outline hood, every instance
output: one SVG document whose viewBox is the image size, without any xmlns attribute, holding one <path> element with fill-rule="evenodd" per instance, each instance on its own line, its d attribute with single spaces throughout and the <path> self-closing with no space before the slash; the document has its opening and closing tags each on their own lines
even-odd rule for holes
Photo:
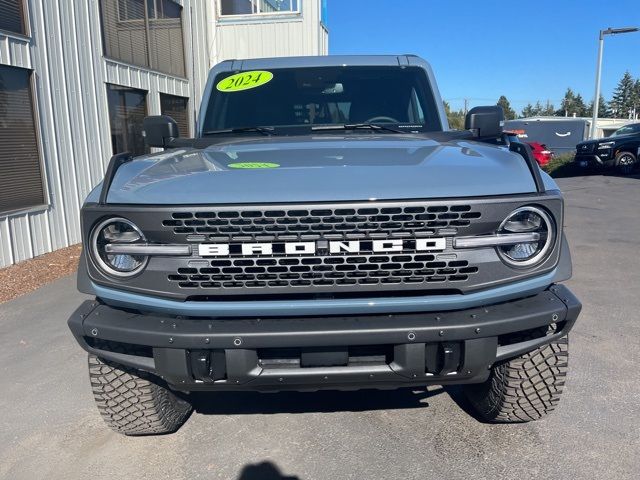
<svg viewBox="0 0 640 480">
<path fill-rule="evenodd" d="M 524 159 L 504 148 L 466 141 L 441 142 L 413 135 L 365 134 L 324 135 L 315 136 L 238 138 L 199 149 L 191 148 L 168 150 L 162 153 L 140 157 L 124 165 L 117 171 L 107 199 L 109 203 L 136 204 L 228 204 L 382 200 L 464 197 L 529 193 L 536 191 L 534 182 Z"/>
<path fill-rule="evenodd" d="M 636 137 L 638 134 L 631 133 L 622 135 L 612 136 L 593 139 L 578 143 L 577 147 L 584 145 L 594 145 L 605 142 L 614 142 L 623 141 L 630 138 Z"/>
</svg>

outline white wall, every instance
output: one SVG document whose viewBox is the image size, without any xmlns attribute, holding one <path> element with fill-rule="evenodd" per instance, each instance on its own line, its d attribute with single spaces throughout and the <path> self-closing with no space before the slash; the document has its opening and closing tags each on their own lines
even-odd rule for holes
<svg viewBox="0 0 640 480">
<path fill-rule="evenodd" d="M 289 56 L 322 55 L 328 54 L 328 32 L 320 22 L 321 8 L 321 0 L 301 0 L 300 13 L 291 13 L 222 17 L 218 16 L 218 9 L 214 7 L 211 16 L 216 19 L 210 23 L 211 60 L 213 64 L 229 59 Z"/>
</svg>

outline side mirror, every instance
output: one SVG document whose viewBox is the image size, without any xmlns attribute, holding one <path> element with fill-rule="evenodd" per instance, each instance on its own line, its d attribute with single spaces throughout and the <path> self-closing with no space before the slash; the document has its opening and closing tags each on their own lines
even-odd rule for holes
<svg viewBox="0 0 640 480">
<path fill-rule="evenodd" d="M 155 147 L 164 148 L 170 140 L 174 139 L 179 137 L 179 129 L 177 123 L 172 117 L 163 115 L 145 117 L 143 121 L 143 131 L 142 133 L 146 143 L 150 147 Z"/>
<path fill-rule="evenodd" d="M 496 105 L 494 106 L 481 106 L 472 108 L 467 114 L 465 118 L 465 129 L 472 130 L 475 136 L 481 138 L 496 138 L 501 136 L 504 122 L 504 112 L 501 106 Z"/>
</svg>

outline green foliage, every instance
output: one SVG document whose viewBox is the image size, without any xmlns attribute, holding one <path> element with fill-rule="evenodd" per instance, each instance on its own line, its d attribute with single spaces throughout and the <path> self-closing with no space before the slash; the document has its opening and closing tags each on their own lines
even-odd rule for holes
<svg viewBox="0 0 640 480">
<path fill-rule="evenodd" d="M 560 109 L 555 112 L 555 116 L 560 116 L 571 117 L 575 116 L 580 117 L 587 116 L 587 108 L 581 95 L 582 94 L 575 94 L 571 88 L 567 88 L 565 95 L 561 103 Z"/>
<path fill-rule="evenodd" d="M 640 93 L 638 85 L 639 80 L 634 80 L 630 73 L 626 71 L 614 91 L 610 105 L 616 116 L 620 118 L 626 118 L 631 115 L 634 109 L 640 109 Z"/>
<path fill-rule="evenodd" d="M 547 116 L 553 116 L 555 112 L 555 108 L 553 104 L 548 100 L 547 100 L 545 105 L 540 114 L 540 115 Z"/>
<path fill-rule="evenodd" d="M 519 116 L 513 109 L 505 95 L 500 96 L 497 104 L 503 108 L 506 120 L 514 119 L 518 117 L 523 118 L 542 116 L 577 117 L 591 117 L 593 113 L 593 100 L 587 104 L 580 93 L 575 92 L 568 87 L 558 109 L 548 100 L 544 104 L 538 100 L 533 105 L 530 101 L 522 110 Z M 640 78 L 636 79 L 627 71 L 620 80 L 609 103 L 601 94 L 599 99 L 598 112 L 598 118 L 632 118 L 633 113 L 640 114 Z M 464 114 L 462 110 L 452 112 L 445 101 L 445 106 L 451 127 L 460 129 L 464 128 Z"/>
<path fill-rule="evenodd" d="M 448 119 L 449 125 L 451 129 L 462 130 L 464 129 L 465 119 L 465 112 L 462 110 L 452 111 L 448 102 L 444 101 L 444 106 L 446 114 Z"/>
<path fill-rule="evenodd" d="M 599 99 L 598 118 L 625 118 L 634 119 L 633 115 L 640 115 L 640 79 L 635 79 L 627 70 L 622 77 L 613 93 L 611 101 L 607 102 L 605 98 L 601 95 Z M 522 110 L 519 117 L 551 116 L 572 117 L 591 117 L 593 113 L 593 100 L 586 104 L 580 93 L 576 94 L 571 88 L 567 88 L 559 109 L 555 110 L 553 105 L 548 101 L 544 107 L 539 100 L 533 105 L 529 102 Z M 504 100 L 508 103 L 505 97 L 500 98 Z"/>
<path fill-rule="evenodd" d="M 524 108 L 521 113 L 521 117 L 549 116 L 553 116 L 555 113 L 555 109 L 553 105 L 548 99 L 543 107 L 540 101 L 537 101 L 535 105 L 528 104 Z"/>
<path fill-rule="evenodd" d="M 511 108 L 510 103 L 506 97 L 507 96 L 501 95 L 497 102 L 497 105 L 502 107 L 504 112 L 505 120 L 511 120 L 516 118 L 516 112 Z"/>
<path fill-rule="evenodd" d="M 574 161 L 574 153 L 569 153 L 556 156 L 542 169 L 555 178 L 573 176 L 580 174 L 580 172 Z"/>
<path fill-rule="evenodd" d="M 613 118 L 608 104 L 601 94 L 599 98 L 598 113 L 598 118 Z M 588 107 L 586 112 L 586 116 L 591 117 L 593 114 L 593 101 L 591 101 Z"/>
</svg>

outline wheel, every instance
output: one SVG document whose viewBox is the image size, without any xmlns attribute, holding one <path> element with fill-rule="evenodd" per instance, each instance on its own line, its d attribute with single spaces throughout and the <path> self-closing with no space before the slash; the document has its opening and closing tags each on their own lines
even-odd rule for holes
<svg viewBox="0 0 640 480">
<path fill-rule="evenodd" d="M 184 422 L 192 409 L 189 403 L 177 397 L 175 393 L 160 384 L 150 374 L 102 360 L 93 354 L 89 354 L 88 359 L 90 380 L 95 401 L 102 417 L 110 428 L 119 433 L 132 436 L 170 433 L 178 429 Z"/>
<path fill-rule="evenodd" d="M 615 158 L 615 164 L 620 173 L 624 175 L 628 175 L 631 174 L 636 162 L 636 158 L 634 154 L 629 152 L 619 152 Z"/>
<path fill-rule="evenodd" d="M 400 123 L 398 120 L 392 117 L 386 116 L 378 116 L 367 119 L 364 123 L 366 124 L 383 123 Z"/>
<path fill-rule="evenodd" d="M 468 385 L 464 388 L 465 395 L 480 418 L 488 422 L 505 423 L 520 423 L 539 419 L 554 410 L 559 401 L 564 384 L 568 366 L 568 336 L 562 338 L 523 355 L 493 366 L 488 380 L 482 384 Z"/>
</svg>

